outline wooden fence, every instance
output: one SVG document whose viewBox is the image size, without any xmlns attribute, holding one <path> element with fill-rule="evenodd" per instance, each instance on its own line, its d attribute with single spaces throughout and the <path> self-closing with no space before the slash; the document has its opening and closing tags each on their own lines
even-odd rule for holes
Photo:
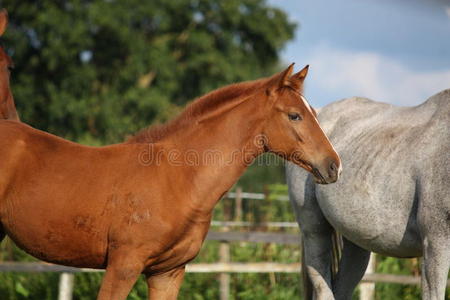
<svg viewBox="0 0 450 300">
<path fill-rule="evenodd" d="M 197 263 L 187 265 L 186 271 L 189 273 L 219 273 L 221 299 L 228 299 L 229 295 L 230 273 L 297 273 L 301 271 L 301 267 L 300 263 L 279 263 L 271 262 L 249 263 L 239 263 L 230 261 L 229 248 L 229 242 L 241 242 L 272 243 L 285 244 L 299 244 L 300 239 L 298 234 L 280 233 L 252 232 L 234 232 L 230 231 L 226 232 L 210 231 L 207 236 L 207 240 L 221 241 L 220 256 L 219 262 L 211 263 Z M 83 268 L 77 268 L 39 262 L 2 262 L 0 265 L 0 272 L 57 272 L 61 273 L 59 288 L 59 300 L 67 300 L 72 299 L 72 291 L 74 282 L 73 273 L 86 272 L 104 272 L 102 270 Z M 390 283 L 408 285 L 420 285 L 420 277 L 414 276 L 383 274 L 371 273 L 366 273 L 362 281 L 364 283 Z M 447 284 L 450 286 L 450 279 Z M 369 286 L 369 292 L 372 286 Z"/>
<path fill-rule="evenodd" d="M 238 263 L 230 261 L 229 242 L 271 243 L 294 245 L 300 245 L 300 235 L 296 233 L 264 232 L 252 231 L 229 231 L 234 227 L 263 227 L 286 228 L 298 228 L 296 222 L 268 222 L 256 224 L 239 220 L 241 213 L 242 198 L 258 200 L 265 199 L 264 194 L 243 193 L 239 188 L 236 193 L 229 193 L 228 197 L 236 199 L 235 221 L 212 221 L 212 227 L 219 227 L 219 231 L 210 231 L 205 239 L 220 242 L 219 253 L 219 261 L 214 263 L 197 263 L 187 265 L 186 269 L 187 273 L 220 273 L 220 300 L 229 300 L 230 288 L 230 273 L 298 273 L 301 269 L 300 263 L 280 263 L 270 262 L 248 263 Z M 100 270 L 69 267 L 39 262 L 1 262 L 0 267 L 0 272 L 57 272 L 61 273 L 59 285 L 59 300 L 71 300 L 74 281 L 74 273 L 85 272 L 104 272 Z M 366 273 L 362 281 L 365 285 L 365 291 L 362 299 L 373 299 L 373 289 L 374 283 L 391 283 L 409 285 L 420 285 L 420 277 L 412 276 L 384 274 L 376 274 L 369 268 L 370 272 Z M 276 200 L 286 201 L 288 197 L 280 197 Z M 446 284 L 450 286 L 450 279 Z"/>
<path fill-rule="evenodd" d="M 267 262 L 255 263 L 235 263 L 231 262 L 227 263 L 215 262 L 217 263 L 197 263 L 187 265 L 186 272 L 191 273 L 297 273 L 301 271 L 301 267 L 300 263 L 294 263 L 288 264 Z M 104 270 L 69 267 L 47 263 L 39 262 L 2 262 L 0 265 L 0 272 L 20 272 L 31 273 L 54 272 L 66 274 L 81 273 L 104 272 Z M 364 275 L 362 282 L 375 283 L 387 283 L 407 285 L 420 285 L 420 276 L 384 274 L 374 273 Z M 450 278 L 447 282 L 447 286 L 450 287 Z"/>
</svg>

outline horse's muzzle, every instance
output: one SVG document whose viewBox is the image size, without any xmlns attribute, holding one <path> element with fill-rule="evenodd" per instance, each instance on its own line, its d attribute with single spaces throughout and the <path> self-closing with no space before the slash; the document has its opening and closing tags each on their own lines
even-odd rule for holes
<svg viewBox="0 0 450 300">
<path fill-rule="evenodd" d="M 313 174 L 315 178 L 315 182 L 319 184 L 327 184 L 336 182 L 338 180 L 341 170 L 340 166 L 340 162 L 339 162 L 332 158 L 327 158 L 324 163 L 322 167 L 316 168 L 318 167 L 313 167 L 312 170 L 312 174 Z"/>
</svg>

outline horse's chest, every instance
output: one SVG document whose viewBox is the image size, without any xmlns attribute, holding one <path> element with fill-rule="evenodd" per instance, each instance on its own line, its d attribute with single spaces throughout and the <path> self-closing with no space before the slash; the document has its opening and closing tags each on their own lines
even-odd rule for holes
<svg viewBox="0 0 450 300">
<path fill-rule="evenodd" d="M 175 248 L 174 255 L 175 253 L 174 258 L 178 259 L 183 262 L 181 263 L 186 263 L 194 259 L 198 254 L 201 248 L 203 241 L 202 234 L 197 234 L 199 235 L 193 235 L 182 240 Z"/>
<path fill-rule="evenodd" d="M 151 263 L 146 269 L 154 272 L 157 271 L 171 269 L 187 263 L 194 259 L 200 251 L 201 247 L 209 226 L 205 226 L 204 224 L 191 224 L 188 228 L 181 233 L 177 231 L 170 234 L 172 237 L 171 243 L 166 243 L 172 245 L 169 247 L 164 249 L 160 252 L 156 261 Z"/>
</svg>

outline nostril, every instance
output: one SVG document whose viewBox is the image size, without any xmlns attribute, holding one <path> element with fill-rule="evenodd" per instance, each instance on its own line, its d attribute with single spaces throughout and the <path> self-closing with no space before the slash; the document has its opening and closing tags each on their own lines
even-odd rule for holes
<svg viewBox="0 0 450 300">
<path fill-rule="evenodd" d="M 337 167 L 335 163 L 336 162 L 332 162 L 330 165 L 330 170 L 334 172 L 338 171 L 337 170 Z"/>
<path fill-rule="evenodd" d="M 329 164 L 329 170 L 328 172 L 329 178 L 337 179 L 338 175 L 339 177 L 338 171 L 339 173 L 338 168 L 338 166 L 337 166 L 335 161 L 334 161 Z"/>
</svg>

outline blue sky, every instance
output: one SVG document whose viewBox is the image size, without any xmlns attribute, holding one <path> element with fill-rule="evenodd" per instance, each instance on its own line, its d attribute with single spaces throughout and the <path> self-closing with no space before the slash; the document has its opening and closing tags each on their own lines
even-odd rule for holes
<svg viewBox="0 0 450 300">
<path fill-rule="evenodd" d="M 442 90 L 450 87 L 450 0 L 268 0 L 271 4 L 279 7 L 288 12 L 289 18 L 298 24 L 295 40 L 289 43 L 282 53 L 282 58 L 286 63 L 295 62 L 298 70 L 306 64 L 310 64 L 310 72 L 307 79 L 305 93 L 310 102 L 314 106 L 319 107 L 336 100 L 353 96 L 363 96 L 374 100 L 401 105 L 416 105 L 423 102 L 429 97 Z"/>
</svg>

